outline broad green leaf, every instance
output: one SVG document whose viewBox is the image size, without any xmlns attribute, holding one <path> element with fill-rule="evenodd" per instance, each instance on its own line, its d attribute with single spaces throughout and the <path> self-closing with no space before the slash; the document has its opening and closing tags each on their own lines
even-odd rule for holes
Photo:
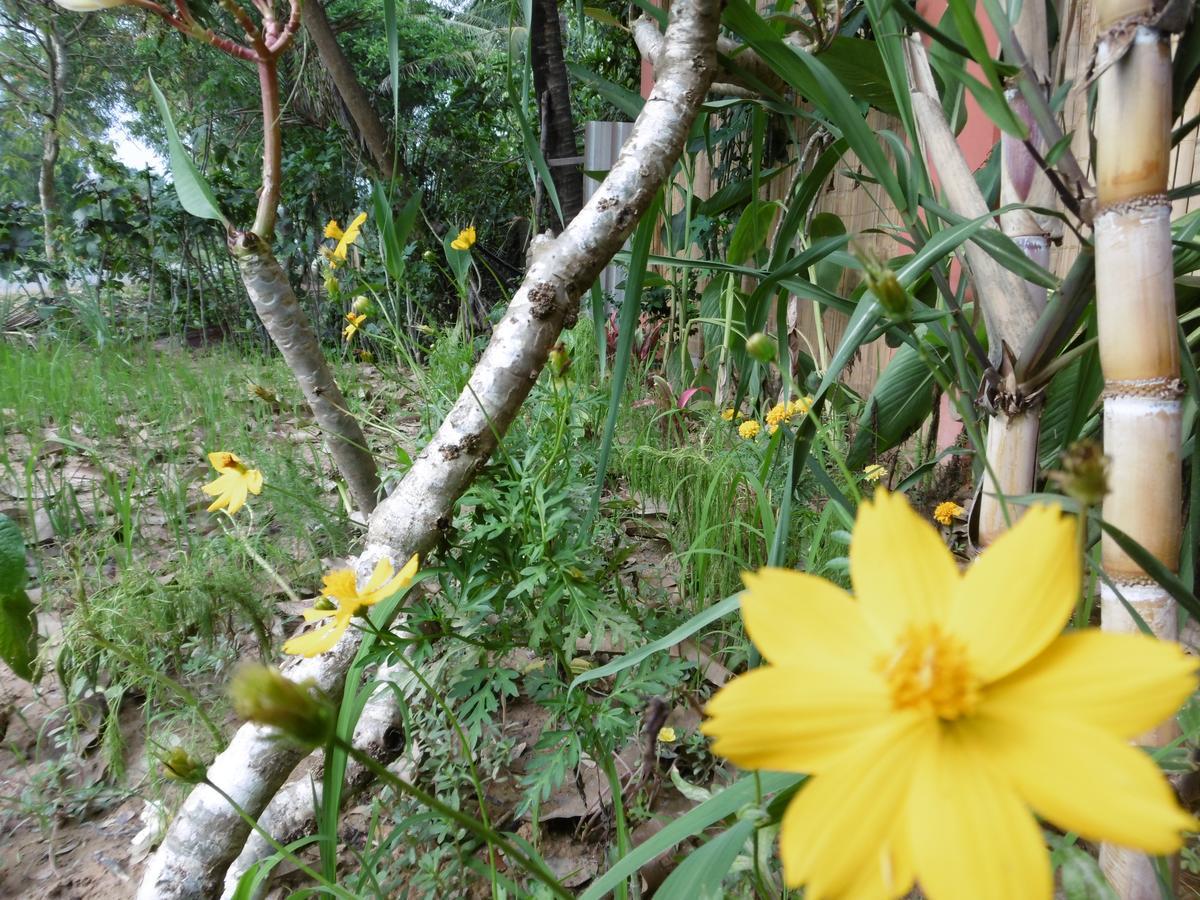
<svg viewBox="0 0 1200 900">
<path fill-rule="evenodd" d="M 724 818 L 735 813 L 744 806 L 755 801 L 759 791 L 765 796 L 785 789 L 803 780 L 804 776 L 785 773 L 765 772 L 744 777 L 678 818 L 619 860 L 580 895 L 579 900 L 599 900 L 620 887 L 627 879 L 656 857 Z"/>
<path fill-rule="evenodd" d="M 0 595 L 0 656 L 15 674 L 27 681 L 33 681 L 33 666 L 37 650 L 36 617 L 33 606 L 24 589 L 20 588 L 13 592 Z"/>
<path fill-rule="evenodd" d="M 861 469 L 870 460 L 900 444 L 916 430 L 932 411 L 934 390 L 933 374 L 918 352 L 906 343 L 900 347 L 880 375 L 869 397 L 847 456 L 846 463 L 851 470 Z"/>
<path fill-rule="evenodd" d="M 1062 857 L 1060 872 L 1062 889 L 1066 900 L 1118 900 L 1117 895 L 1105 878 L 1093 856 L 1077 846 L 1060 847 L 1056 854 Z"/>
<path fill-rule="evenodd" d="M 728 262 L 735 265 L 751 261 L 756 253 L 766 246 L 772 225 L 781 207 L 778 201 L 755 199 L 747 205 L 740 216 L 731 236 L 726 256 Z"/>
<path fill-rule="evenodd" d="M 25 566 L 25 545 L 22 533 L 16 522 L 4 514 L 0 512 L 0 595 L 15 593 L 25 587 L 27 580 L 27 572 Z"/>
<path fill-rule="evenodd" d="M 170 166 L 175 189 L 181 205 L 189 213 L 198 217 L 220 221 L 229 227 L 229 222 L 222 212 L 209 184 L 201 174 L 180 139 L 165 97 L 150 74 L 149 79 L 153 95 L 167 132 Z"/>
<path fill-rule="evenodd" d="M 817 57 L 849 91 L 854 96 L 891 115 L 898 115 L 898 108 L 887 76 L 887 72 L 876 41 L 838 35 L 833 38 L 832 42 L 818 53 Z"/>
</svg>

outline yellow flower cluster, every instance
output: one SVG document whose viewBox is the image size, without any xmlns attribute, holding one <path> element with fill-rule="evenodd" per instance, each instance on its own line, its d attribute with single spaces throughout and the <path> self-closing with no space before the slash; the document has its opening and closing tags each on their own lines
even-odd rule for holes
<svg viewBox="0 0 1200 900">
<path fill-rule="evenodd" d="M 874 483 L 878 482 L 888 474 L 887 470 L 881 465 L 873 464 L 866 466 L 863 470 L 863 474 L 867 481 Z"/>
<path fill-rule="evenodd" d="M 723 421 L 729 422 L 733 420 L 735 415 L 735 411 L 733 407 L 723 410 L 720 415 Z"/>
<path fill-rule="evenodd" d="M 779 425 L 798 417 L 806 415 L 811 407 L 813 399 L 810 395 L 802 398 L 797 398 L 785 403 L 778 403 L 768 412 L 765 418 L 769 433 L 774 434 Z"/>
<path fill-rule="evenodd" d="M 952 501 L 944 501 L 937 506 L 933 514 L 933 518 L 942 525 L 947 526 L 951 525 L 954 519 L 961 516 L 965 511 L 963 507 Z"/>
<path fill-rule="evenodd" d="M 753 420 L 747 420 L 739 425 L 738 432 L 741 437 L 748 440 L 755 438 L 761 432 L 761 427 L 757 421 Z"/>
</svg>

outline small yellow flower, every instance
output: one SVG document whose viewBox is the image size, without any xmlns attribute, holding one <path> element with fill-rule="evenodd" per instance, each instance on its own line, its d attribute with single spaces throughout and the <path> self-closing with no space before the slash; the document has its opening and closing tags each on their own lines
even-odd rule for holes
<svg viewBox="0 0 1200 900">
<path fill-rule="evenodd" d="M 768 424 L 767 431 L 769 435 L 774 435 L 779 427 L 777 424 Z"/>
<path fill-rule="evenodd" d="M 331 220 L 326 226 L 324 234 L 326 238 L 335 239 L 339 242 L 333 249 L 323 248 L 322 253 L 329 259 L 331 268 L 336 268 L 347 259 L 348 250 L 358 239 L 361 229 L 367 218 L 367 212 L 362 212 L 352 221 L 345 231 L 341 229 L 336 220 Z"/>
<path fill-rule="evenodd" d="M 343 336 L 346 341 L 350 341 L 358 331 L 362 324 L 367 319 L 366 315 L 357 315 L 353 313 L 349 313 L 344 317 L 349 324 L 343 329 Z"/>
<path fill-rule="evenodd" d="M 766 415 L 765 420 L 768 426 L 777 426 L 788 419 L 789 413 L 788 406 L 783 403 L 778 403 L 770 409 Z"/>
<path fill-rule="evenodd" d="M 326 601 L 319 605 L 328 606 L 330 601 L 337 603 L 333 609 L 323 609 L 315 605 L 301 614 L 308 623 L 327 619 L 331 620 L 312 631 L 293 638 L 285 643 L 283 650 L 287 654 L 312 657 L 329 650 L 335 645 L 348 628 L 352 618 L 363 609 L 389 597 L 410 585 L 418 570 L 418 556 L 414 554 L 399 573 L 395 573 L 390 558 L 380 558 L 363 590 L 359 591 L 354 570 L 348 568 L 335 570 L 324 576 L 321 596 Z"/>
<path fill-rule="evenodd" d="M 248 493 L 260 495 L 263 483 L 263 477 L 260 470 L 247 468 L 241 459 L 233 453 L 221 451 L 208 454 L 209 462 L 219 474 L 218 478 L 202 487 L 203 492 L 217 498 L 206 508 L 210 513 L 223 508 L 232 516 L 244 505 Z"/>
<path fill-rule="evenodd" d="M 936 530 L 898 495 L 879 488 L 873 501 L 861 503 L 848 555 L 854 597 L 828 581 L 797 571 L 769 568 L 746 574 L 741 609 L 746 630 L 767 663 L 732 680 L 709 701 L 703 732 L 714 738 L 713 752 L 745 768 L 810 774 L 781 819 L 780 850 L 786 883 L 814 898 L 902 898 L 916 881 L 929 900 L 1050 900 L 1055 890 L 1047 848 L 1035 815 L 1089 840 L 1125 845 L 1156 856 L 1175 853 L 1183 833 L 1200 827 L 1182 808 L 1155 761 L 1128 741 L 1170 717 L 1196 688 L 1197 663 L 1174 644 L 1139 635 L 1084 630 L 1063 634 L 1082 587 L 1075 521 L 1054 507 L 1034 506 L 961 574 Z"/>
<path fill-rule="evenodd" d="M 748 440 L 755 438 L 761 432 L 761 427 L 756 420 L 746 420 L 738 427 L 738 432 L 741 437 Z"/>
<path fill-rule="evenodd" d="M 732 408 L 727 408 L 721 412 L 720 416 L 723 421 L 729 422 L 733 420 L 735 415 L 735 410 Z"/>
<path fill-rule="evenodd" d="M 944 501 L 937 506 L 933 514 L 933 519 L 945 526 L 951 525 L 954 519 L 961 516 L 965 511 L 963 507 L 952 501 Z"/>
<path fill-rule="evenodd" d="M 476 243 L 476 228 L 472 225 L 461 230 L 456 238 L 452 241 L 450 245 L 453 249 L 461 251 L 467 251 Z"/>
<path fill-rule="evenodd" d="M 674 728 L 667 726 L 660 729 L 657 736 L 657 741 L 664 743 L 673 743 L 677 741 L 677 735 Z"/>
<path fill-rule="evenodd" d="M 874 483 L 879 481 L 883 478 L 887 476 L 888 472 L 883 466 L 876 464 L 867 465 L 863 470 L 863 474 L 867 481 Z"/>
<path fill-rule="evenodd" d="M 810 395 L 806 395 L 805 397 L 792 400 L 788 406 L 788 414 L 789 418 L 807 415 L 815 399 Z"/>
</svg>

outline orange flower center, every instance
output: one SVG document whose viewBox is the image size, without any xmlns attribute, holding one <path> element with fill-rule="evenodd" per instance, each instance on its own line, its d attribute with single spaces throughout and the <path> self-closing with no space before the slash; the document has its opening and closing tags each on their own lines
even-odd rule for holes
<svg viewBox="0 0 1200 900">
<path fill-rule="evenodd" d="M 891 691 L 893 706 L 896 710 L 915 709 L 930 712 L 944 720 L 953 720 L 973 711 L 978 698 L 978 682 L 971 668 L 964 644 L 958 639 L 942 631 L 938 625 L 911 625 L 901 635 L 892 654 L 880 658 L 877 664 Z"/>
</svg>

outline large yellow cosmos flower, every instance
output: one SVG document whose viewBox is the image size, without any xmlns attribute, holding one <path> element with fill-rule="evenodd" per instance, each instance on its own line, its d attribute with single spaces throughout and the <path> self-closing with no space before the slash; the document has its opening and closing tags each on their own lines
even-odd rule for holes
<svg viewBox="0 0 1200 900">
<path fill-rule="evenodd" d="M 790 804 L 783 818 L 779 848 L 788 885 L 807 885 L 807 899 L 901 897 L 917 880 L 930 900 L 1049 900 L 1053 893 L 1051 866 L 1034 814 L 1089 839 L 1127 845 L 1155 854 L 1173 853 L 1197 822 L 1178 807 L 1170 787 L 1150 757 L 1127 742 L 1172 715 L 1196 686 L 1196 663 L 1175 645 L 1145 637 L 1088 631 L 1061 635 L 1081 588 L 1073 520 L 1051 507 L 1034 507 L 961 575 L 933 526 L 914 513 L 902 496 L 880 491 L 860 508 L 850 550 L 850 572 L 856 597 L 815 576 L 774 568 L 747 575 L 742 607 L 746 629 L 768 663 L 733 680 L 710 701 L 703 730 L 716 739 L 712 750 L 743 767 L 814 774 Z"/>
<path fill-rule="evenodd" d="M 261 470 L 249 469 L 237 455 L 226 451 L 208 453 L 209 462 L 219 474 L 218 478 L 202 487 L 203 492 L 217 498 L 206 508 L 210 513 L 223 508 L 231 515 L 236 514 L 243 506 L 249 493 L 257 495 L 262 491 L 263 477 Z"/>
<path fill-rule="evenodd" d="M 329 650 L 335 645 L 348 628 L 353 617 L 363 609 L 387 598 L 410 585 L 418 570 L 418 557 L 415 553 L 397 575 L 389 558 L 384 557 L 378 561 L 366 585 L 359 591 L 355 571 L 348 568 L 335 570 L 324 576 L 321 596 L 326 601 L 302 612 L 305 621 L 309 623 L 326 619 L 330 620 L 320 627 L 291 639 L 284 644 L 283 651 L 287 654 L 312 657 Z"/>
</svg>

